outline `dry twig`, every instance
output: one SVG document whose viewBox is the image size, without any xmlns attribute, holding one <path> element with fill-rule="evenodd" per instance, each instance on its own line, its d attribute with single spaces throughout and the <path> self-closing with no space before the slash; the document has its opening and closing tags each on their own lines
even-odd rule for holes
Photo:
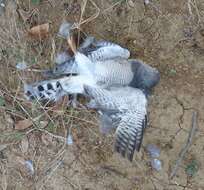
<svg viewBox="0 0 204 190">
<path fill-rule="evenodd" d="M 73 53 L 75 54 L 77 50 L 76 49 L 76 44 L 72 35 L 68 37 L 67 42 Z"/>
<path fill-rule="evenodd" d="M 170 175 L 170 179 L 172 179 L 176 174 L 180 165 L 181 165 L 182 160 L 183 160 L 185 155 L 189 149 L 191 144 L 192 144 L 192 140 L 195 134 L 197 127 L 197 112 L 194 111 L 192 117 L 192 126 L 190 131 L 188 137 L 187 141 L 185 145 L 182 149 L 179 154 L 179 158 L 178 158 L 174 167 Z"/>
</svg>

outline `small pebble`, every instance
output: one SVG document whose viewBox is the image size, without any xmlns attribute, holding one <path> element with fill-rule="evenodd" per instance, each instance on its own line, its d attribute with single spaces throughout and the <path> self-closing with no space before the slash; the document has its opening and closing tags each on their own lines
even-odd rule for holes
<svg viewBox="0 0 204 190">
<path fill-rule="evenodd" d="M 152 144 L 148 144 L 146 148 L 147 152 L 149 153 L 151 158 L 158 158 L 160 155 L 160 150 L 157 146 Z"/>
<path fill-rule="evenodd" d="M 160 160 L 155 158 L 151 160 L 151 167 L 156 170 L 159 171 L 162 169 L 162 164 Z"/>
</svg>

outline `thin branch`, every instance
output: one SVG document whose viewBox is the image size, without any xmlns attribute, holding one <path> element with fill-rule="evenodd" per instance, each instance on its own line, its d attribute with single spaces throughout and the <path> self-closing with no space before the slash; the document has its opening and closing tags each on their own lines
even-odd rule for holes
<svg viewBox="0 0 204 190">
<path fill-rule="evenodd" d="M 189 149 L 192 143 L 192 140 L 195 134 L 197 127 L 197 112 L 194 111 L 192 117 L 192 126 L 190 131 L 188 137 L 187 141 L 185 145 L 182 149 L 179 154 L 179 158 L 178 158 L 174 167 L 171 173 L 170 178 L 171 179 L 175 176 L 178 170 L 179 166 L 180 166 L 182 161 L 183 161 L 185 155 Z"/>
<path fill-rule="evenodd" d="M 55 138 L 64 142 L 65 140 L 66 142 L 66 138 L 62 136 L 56 135 L 52 133 L 51 133 L 48 131 L 44 129 L 40 128 L 36 128 L 36 130 L 41 131 L 49 135 L 54 138 Z"/>
</svg>

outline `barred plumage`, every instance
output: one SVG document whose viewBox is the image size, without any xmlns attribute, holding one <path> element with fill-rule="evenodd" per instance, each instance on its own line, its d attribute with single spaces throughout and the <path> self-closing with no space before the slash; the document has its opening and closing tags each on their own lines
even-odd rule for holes
<svg viewBox="0 0 204 190">
<path fill-rule="evenodd" d="M 144 90 L 148 90 L 152 88 L 159 82 L 160 76 L 158 70 L 146 64 L 141 61 L 132 59 L 125 59 L 120 57 L 116 57 L 113 59 L 108 59 L 101 61 L 94 61 L 90 59 L 80 52 L 75 55 L 75 61 L 72 60 L 68 63 L 64 63 L 58 66 L 58 74 L 69 74 L 71 73 L 84 74 L 84 67 L 95 77 L 96 83 L 103 84 L 107 84 L 107 86 L 128 85 L 137 88 L 143 88 Z M 87 58 L 90 62 L 88 64 Z"/>
<path fill-rule="evenodd" d="M 114 86 L 130 86 L 135 88 L 139 88 L 147 92 L 158 83 L 159 79 L 159 72 L 155 69 L 151 67 L 140 61 L 136 60 L 128 59 L 130 54 L 128 50 L 116 44 L 110 42 L 102 41 L 96 41 L 93 37 L 84 42 L 79 50 L 84 53 L 79 52 L 73 57 L 69 57 L 67 61 L 56 66 L 56 68 L 52 71 L 48 72 L 51 77 L 55 76 L 62 77 L 56 80 L 61 86 L 64 92 L 72 94 L 73 93 L 83 93 L 83 84 L 92 85 L 96 85 L 101 87 L 106 88 Z M 57 91 L 53 91 L 52 94 L 48 93 L 51 97 L 45 92 L 45 96 L 41 96 L 41 99 L 50 99 L 55 100 L 59 96 Z M 35 96 L 40 94 L 37 86 L 41 85 L 41 81 L 39 84 L 30 85 L 29 87 L 38 91 L 38 92 L 34 92 Z M 77 75 L 79 76 L 71 76 L 69 80 L 66 74 Z M 75 81 L 79 81 L 78 89 L 74 83 Z M 50 83 L 49 79 L 48 81 L 43 81 L 43 83 Z M 56 94 L 56 98 L 53 98 L 55 92 Z"/>
<path fill-rule="evenodd" d="M 123 157 L 127 157 L 131 161 L 132 161 L 135 150 L 139 151 L 142 141 L 143 136 L 143 132 L 146 126 L 146 118 L 147 110 L 146 112 L 147 104 L 147 100 L 145 94 L 140 90 L 129 87 L 119 88 L 112 88 L 108 91 L 104 89 L 98 88 L 93 87 L 84 85 L 85 92 L 95 103 L 96 107 L 94 107 L 92 103 L 92 108 L 99 110 L 103 116 L 100 121 L 101 122 L 101 126 L 105 131 L 109 131 L 113 128 L 116 128 L 115 150 L 120 153 Z M 131 93 L 130 96 L 127 96 L 127 93 Z"/>
<path fill-rule="evenodd" d="M 130 54 L 128 50 L 119 46 L 119 45 L 104 41 L 97 41 L 93 38 L 89 38 L 80 47 L 74 57 L 67 56 L 67 60 L 64 62 L 58 65 L 51 71 L 46 73 L 51 77 L 58 77 L 58 79 L 52 80 L 47 80 L 37 83 L 29 85 L 25 85 L 25 94 L 30 99 L 45 100 L 51 100 L 55 101 L 66 94 L 76 94 L 80 93 L 90 97 L 90 101 L 87 105 L 88 108 L 96 109 L 100 115 L 100 131 L 107 133 L 112 129 L 116 129 L 115 150 L 125 157 L 132 161 L 135 150 L 139 151 L 141 146 L 144 130 L 147 124 L 147 93 L 159 82 L 160 76 L 158 70 L 155 69 L 139 60 L 129 59 Z"/>
<path fill-rule="evenodd" d="M 116 58 L 127 59 L 129 58 L 130 54 L 129 50 L 125 48 L 123 48 L 117 44 L 111 42 L 105 41 L 96 41 L 95 38 L 91 37 L 87 37 L 82 45 L 79 47 L 78 51 L 82 53 L 88 57 L 92 62 L 103 61 L 114 59 Z M 74 57 L 70 57 L 64 62 L 60 64 L 57 64 L 55 68 L 47 73 L 45 74 L 49 74 L 51 76 L 56 76 L 65 75 L 71 73 L 79 73 L 78 69 L 79 69 Z"/>
</svg>

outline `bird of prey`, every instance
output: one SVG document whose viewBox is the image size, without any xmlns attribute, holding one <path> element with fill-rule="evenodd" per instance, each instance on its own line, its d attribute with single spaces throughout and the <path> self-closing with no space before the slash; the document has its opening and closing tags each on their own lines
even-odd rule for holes
<svg viewBox="0 0 204 190">
<path fill-rule="evenodd" d="M 136 59 L 129 59 L 130 54 L 128 50 L 116 44 L 103 41 L 96 41 L 92 38 L 88 38 L 79 48 L 73 57 L 68 56 L 66 61 L 58 65 L 52 70 L 46 73 L 49 77 L 54 79 L 45 80 L 29 85 L 25 85 L 25 94 L 28 99 L 49 100 L 55 101 L 67 94 L 82 94 L 89 97 L 90 101 L 86 107 L 95 109 L 99 112 L 100 122 L 100 127 L 101 131 L 107 133 L 112 129 L 116 129 L 115 150 L 125 157 L 132 161 L 135 150 L 139 151 L 142 141 L 144 130 L 147 124 L 147 96 L 152 88 L 159 82 L 160 78 L 158 70 Z"/>
<path fill-rule="evenodd" d="M 139 88 L 146 92 L 153 88 L 159 81 L 160 77 L 158 70 L 146 64 L 141 61 L 133 59 L 128 59 L 130 54 L 128 50 L 116 44 L 110 42 L 102 41 L 96 41 L 91 39 L 87 39 L 82 45 L 79 49 L 75 56 L 69 59 L 65 62 L 58 65 L 54 70 L 48 74 L 59 77 L 53 80 L 47 80 L 30 85 L 25 85 L 25 91 L 26 95 L 30 100 L 35 98 L 41 100 L 45 99 L 52 100 L 56 100 L 65 94 L 72 94 L 83 93 L 83 85 L 85 84 L 93 86 L 98 86 L 102 88 L 108 88 L 114 86 L 130 86 L 135 88 Z"/>
<path fill-rule="evenodd" d="M 86 95 L 91 99 L 87 106 L 91 108 L 95 109 L 100 112 L 100 128 L 102 132 L 107 133 L 112 129 L 116 129 L 115 136 L 115 151 L 119 152 L 123 157 L 127 157 L 131 162 L 135 151 L 139 151 L 141 146 L 143 135 L 144 130 L 147 124 L 147 99 L 145 95 L 142 90 L 130 87 L 122 87 L 124 88 L 113 87 L 108 90 L 97 87 L 87 86 L 89 85 L 84 85 L 84 90 Z"/>
<path fill-rule="evenodd" d="M 98 84 L 102 84 L 105 86 L 120 85 L 118 86 L 126 85 L 131 86 L 137 88 L 143 88 L 144 90 L 148 90 L 154 87 L 158 83 L 160 76 L 158 70 L 146 64 L 139 60 L 133 59 L 129 59 L 130 53 L 128 49 L 122 47 L 117 44 L 111 42 L 105 41 L 98 41 L 92 37 L 87 37 L 78 50 L 78 54 L 73 57 L 62 63 L 57 65 L 50 73 L 54 75 L 59 76 L 73 74 L 83 74 L 80 72 L 84 72 L 84 66 L 94 75 L 96 80 Z M 90 62 L 85 57 L 85 56 L 89 58 Z M 85 55 L 83 58 L 81 54 Z M 82 63 L 86 61 L 86 64 Z"/>
</svg>

